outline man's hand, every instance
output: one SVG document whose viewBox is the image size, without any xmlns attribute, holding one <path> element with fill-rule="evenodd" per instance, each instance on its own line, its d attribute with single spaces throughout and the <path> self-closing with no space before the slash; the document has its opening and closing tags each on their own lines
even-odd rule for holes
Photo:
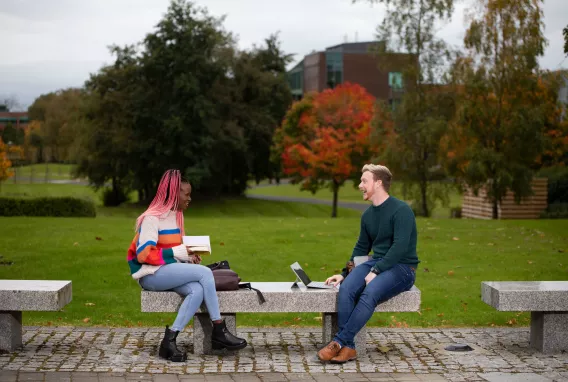
<svg viewBox="0 0 568 382">
<path fill-rule="evenodd" d="M 371 272 L 369 272 L 369 273 L 365 278 L 366 285 L 368 285 L 377 275 L 375 273 Z"/>
<path fill-rule="evenodd" d="M 336 287 L 344 280 L 344 277 L 341 275 L 336 275 L 329 277 L 325 282 L 326 285 L 330 285 L 330 284 Z"/>
</svg>

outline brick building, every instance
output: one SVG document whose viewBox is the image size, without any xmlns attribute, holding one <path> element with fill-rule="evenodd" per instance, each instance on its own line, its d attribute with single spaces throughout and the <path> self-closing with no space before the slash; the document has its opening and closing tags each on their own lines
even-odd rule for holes
<svg viewBox="0 0 568 382">
<path fill-rule="evenodd" d="M 299 63 L 288 72 L 289 81 L 292 93 L 295 99 L 301 99 L 303 94 L 313 91 L 321 91 L 345 82 L 356 83 L 366 88 L 368 92 L 377 98 L 393 104 L 400 98 L 403 89 L 402 74 L 402 67 L 408 64 L 411 55 L 405 54 L 391 54 L 378 56 L 375 52 L 379 46 L 380 42 L 358 42 L 356 43 L 346 43 L 330 47 L 321 52 L 315 52 L 305 56 Z"/>
<path fill-rule="evenodd" d="M 2 131 L 7 124 L 11 123 L 15 127 L 19 128 L 23 128 L 29 123 L 28 112 L 10 112 L 6 106 L 0 104 L 0 131 Z"/>
</svg>

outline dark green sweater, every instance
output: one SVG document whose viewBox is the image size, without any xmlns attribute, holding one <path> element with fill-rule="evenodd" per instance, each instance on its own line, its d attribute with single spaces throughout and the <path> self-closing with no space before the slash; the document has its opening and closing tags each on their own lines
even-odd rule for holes
<svg viewBox="0 0 568 382">
<path fill-rule="evenodd" d="M 381 272 L 389 269 L 398 263 L 407 264 L 416 267 L 419 262 L 416 251 L 417 235 L 416 221 L 412 210 L 406 203 L 390 195 L 387 200 L 378 206 L 371 205 L 363 214 L 361 220 L 361 226 L 359 238 L 355 246 L 351 258 L 351 262 L 355 256 L 367 256 L 372 249 L 374 259 L 382 259 L 374 267 Z"/>
</svg>

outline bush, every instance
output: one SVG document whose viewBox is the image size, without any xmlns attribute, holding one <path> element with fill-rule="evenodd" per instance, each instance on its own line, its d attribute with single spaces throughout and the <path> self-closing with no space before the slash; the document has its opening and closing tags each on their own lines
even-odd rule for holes
<svg viewBox="0 0 568 382">
<path fill-rule="evenodd" d="M 552 167 L 543 169 L 539 172 L 538 176 L 548 178 L 548 204 L 564 203 L 568 203 L 568 167 L 562 166 Z"/>
<path fill-rule="evenodd" d="M 462 207 L 451 207 L 450 210 L 450 218 L 462 218 Z"/>
<path fill-rule="evenodd" d="M 96 217 L 96 209 L 94 203 L 88 200 L 69 197 L 46 197 L 29 199 L 13 198 L 6 198 L 2 197 L 0 200 L 0 216 L 39 216 L 62 217 Z"/>
<path fill-rule="evenodd" d="M 547 209 L 546 211 L 542 213 L 541 218 L 552 219 L 563 219 L 568 218 L 568 203 L 552 203 L 554 204 L 549 204 Z"/>
<path fill-rule="evenodd" d="M 103 205 L 106 207 L 116 207 L 129 200 L 128 194 L 121 188 L 116 188 L 115 190 L 111 189 L 104 189 L 102 198 L 103 200 Z"/>
</svg>

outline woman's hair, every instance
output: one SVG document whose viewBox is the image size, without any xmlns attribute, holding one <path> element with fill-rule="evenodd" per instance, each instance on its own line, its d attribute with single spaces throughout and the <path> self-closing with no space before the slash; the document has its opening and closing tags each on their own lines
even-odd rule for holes
<svg viewBox="0 0 568 382">
<path fill-rule="evenodd" d="M 182 183 L 189 183 L 186 179 L 182 178 L 180 170 L 170 169 L 164 173 L 161 179 L 155 196 L 146 211 L 139 216 L 136 221 L 136 231 L 138 231 L 143 221 L 146 216 L 159 216 L 171 210 L 176 210 L 176 222 L 183 236 L 184 232 L 184 222 L 183 211 L 177 209 L 179 202 L 179 192 Z"/>
</svg>

